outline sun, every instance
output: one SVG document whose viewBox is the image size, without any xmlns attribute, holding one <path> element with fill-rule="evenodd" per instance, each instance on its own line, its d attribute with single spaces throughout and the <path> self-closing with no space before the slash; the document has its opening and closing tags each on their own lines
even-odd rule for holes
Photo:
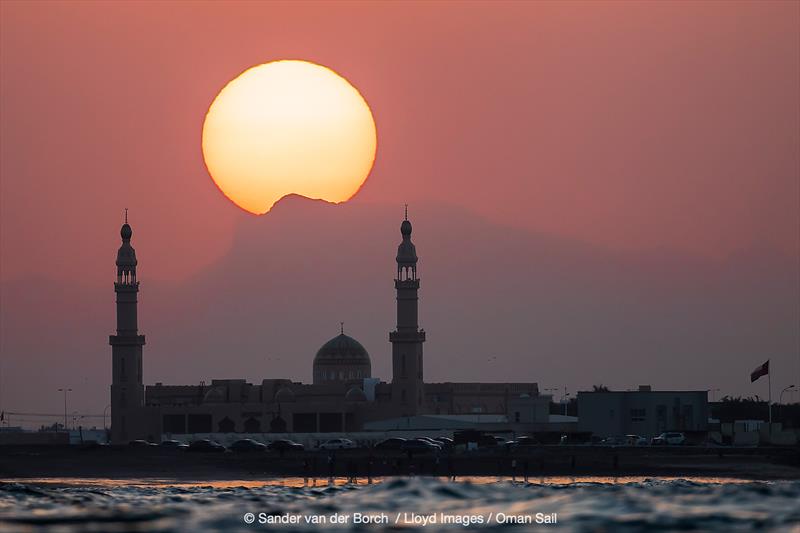
<svg viewBox="0 0 800 533">
<path fill-rule="evenodd" d="M 373 165 L 377 148 L 376 126 L 369 106 L 358 90 L 344 78 L 330 69 L 314 63 L 298 60 L 280 60 L 252 67 L 228 83 L 214 99 L 205 118 L 202 134 L 202 151 L 207 169 L 219 189 L 236 205 L 254 214 L 267 213 L 279 199 L 291 193 L 336 203 L 348 200 L 357 192 L 368 176 Z"/>
</svg>

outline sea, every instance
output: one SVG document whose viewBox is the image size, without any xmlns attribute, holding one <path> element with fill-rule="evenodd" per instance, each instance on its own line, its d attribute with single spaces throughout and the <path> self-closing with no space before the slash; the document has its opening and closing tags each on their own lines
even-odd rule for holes
<svg viewBox="0 0 800 533">
<path fill-rule="evenodd" d="M 519 479 L 489 477 L 443 478 L 417 477 L 392 477 L 368 480 L 280 478 L 255 481 L 231 480 L 207 482 L 190 482 L 161 479 L 22 479 L 0 481 L 0 532 L 174 532 L 217 531 L 234 532 L 273 531 L 309 532 L 330 531 L 551 531 L 588 532 L 691 531 L 761 531 L 800 532 L 800 481 L 758 481 L 722 478 L 554 477 Z"/>
</svg>

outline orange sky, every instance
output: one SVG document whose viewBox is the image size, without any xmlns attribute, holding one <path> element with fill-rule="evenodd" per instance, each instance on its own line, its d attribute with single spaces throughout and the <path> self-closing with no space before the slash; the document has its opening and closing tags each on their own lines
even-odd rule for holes
<svg viewBox="0 0 800 533">
<path fill-rule="evenodd" d="M 747 272 L 797 271 L 800 251 L 800 4 L 793 2 L 653 2 L 377 3 L 0 2 L 0 277 L 10 283 L 78 283 L 109 292 L 122 209 L 129 207 L 143 281 L 181 284 L 232 258 L 242 227 L 254 222 L 222 196 L 204 170 L 199 136 L 207 106 L 229 80 L 252 65 L 283 58 L 306 59 L 328 66 L 346 77 L 368 101 L 378 126 L 378 154 L 371 176 L 352 203 L 357 206 L 397 206 L 397 218 L 404 202 L 432 213 L 427 231 L 444 235 L 446 212 L 466 212 L 494 227 L 617 254 L 636 273 L 655 256 L 683 265 L 673 273 L 684 282 L 703 286 L 732 262 L 757 250 L 764 263 Z M 480 267 L 486 280 L 505 276 L 503 259 Z M 780 353 L 797 349 L 795 331 L 780 330 Z M 391 259 L 394 234 L 371 245 Z M 754 338 L 770 337 L 776 332 L 755 326 Z M 785 324 L 799 317 L 790 301 Z M 101 346 L 108 328 L 91 332 Z M 296 227 L 298 243 L 307 235 Z"/>
</svg>

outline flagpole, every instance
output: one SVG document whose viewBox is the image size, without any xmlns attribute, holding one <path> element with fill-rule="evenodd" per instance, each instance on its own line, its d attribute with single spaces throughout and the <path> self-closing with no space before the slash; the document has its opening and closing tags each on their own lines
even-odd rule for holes
<svg viewBox="0 0 800 533">
<path fill-rule="evenodd" d="M 770 437 L 771 435 L 772 415 L 771 406 L 772 408 L 771 397 L 771 372 L 769 368 L 768 369 L 768 390 L 769 388 L 768 394 L 769 416 L 769 425 Z"/>
</svg>

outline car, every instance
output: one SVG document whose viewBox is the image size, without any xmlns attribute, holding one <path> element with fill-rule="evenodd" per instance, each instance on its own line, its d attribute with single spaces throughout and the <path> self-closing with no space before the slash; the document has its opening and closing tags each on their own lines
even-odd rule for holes
<svg viewBox="0 0 800 533">
<path fill-rule="evenodd" d="M 247 438 L 238 440 L 231 444 L 230 449 L 233 452 L 241 453 L 258 452 L 262 452 L 266 451 L 267 447 L 265 444 L 256 441 L 252 439 Z"/>
<path fill-rule="evenodd" d="M 415 440 L 422 440 L 431 444 L 438 448 L 440 450 L 444 449 L 444 444 L 433 439 L 428 437 L 419 437 Z"/>
<path fill-rule="evenodd" d="M 630 446 L 644 446 L 649 444 L 648 439 L 642 436 L 636 435 L 626 435 L 627 445 Z"/>
<path fill-rule="evenodd" d="M 267 446 L 268 451 L 277 451 L 281 452 L 286 451 L 304 451 L 304 445 L 287 439 L 280 439 L 270 442 Z"/>
<path fill-rule="evenodd" d="M 529 436 L 521 436 L 516 439 L 511 441 L 507 441 L 504 445 L 509 448 L 527 447 L 536 446 L 540 445 L 539 441 L 533 437 Z"/>
<path fill-rule="evenodd" d="M 424 440 L 441 448 L 444 448 L 443 443 L 440 442 L 435 439 L 428 437 L 417 437 L 417 440 Z"/>
<path fill-rule="evenodd" d="M 175 440 L 164 440 L 158 445 L 162 448 L 174 449 L 178 449 L 185 450 L 188 446 L 188 445 L 179 441 Z"/>
<path fill-rule="evenodd" d="M 600 444 L 604 446 L 624 446 L 628 445 L 628 441 L 627 441 L 626 437 L 620 436 L 611 436 L 603 439 Z"/>
<path fill-rule="evenodd" d="M 186 451 L 196 453 L 224 453 L 227 449 L 217 442 L 206 439 L 202 439 L 191 442 Z"/>
<path fill-rule="evenodd" d="M 334 438 L 336 439 L 331 439 L 324 442 L 319 445 L 319 450 L 330 450 L 349 449 L 356 448 L 356 444 L 352 440 L 344 438 Z"/>
<path fill-rule="evenodd" d="M 432 440 L 437 443 L 442 445 L 443 449 L 447 450 L 451 450 L 452 449 L 454 445 L 453 443 L 453 439 L 452 439 L 448 437 L 436 437 Z"/>
<path fill-rule="evenodd" d="M 157 446 L 157 444 L 149 442 L 145 440 L 139 439 L 135 440 L 133 440 L 128 443 L 128 446 L 132 448 L 145 448 L 153 446 Z"/>
<path fill-rule="evenodd" d="M 402 449 L 402 445 L 406 442 L 406 438 L 396 437 L 392 437 L 379 442 L 374 446 L 374 449 L 383 450 L 398 450 Z"/>
<path fill-rule="evenodd" d="M 406 440 L 401 446 L 401 450 L 407 452 L 419 452 L 423 453 L 430 452 L 436 452 L 441 451 L 441 446 L 434 444 L 431 442 L 421 438 Z"/>
<path fill-rule="evenodd" d="M 652 439 L 652 444 L 657 445 L 681 445 L 685 444 L 685 437 L 683 433 L 675 432 L 665 432 L 660 435 Z"/>
<path fill-rule="evenodd" d="M 505 445 L 508 441 L 505 437 L 495 436 L 493 436 L 497 444 L 497 445 L 501 446 Z"/>
</svg>

